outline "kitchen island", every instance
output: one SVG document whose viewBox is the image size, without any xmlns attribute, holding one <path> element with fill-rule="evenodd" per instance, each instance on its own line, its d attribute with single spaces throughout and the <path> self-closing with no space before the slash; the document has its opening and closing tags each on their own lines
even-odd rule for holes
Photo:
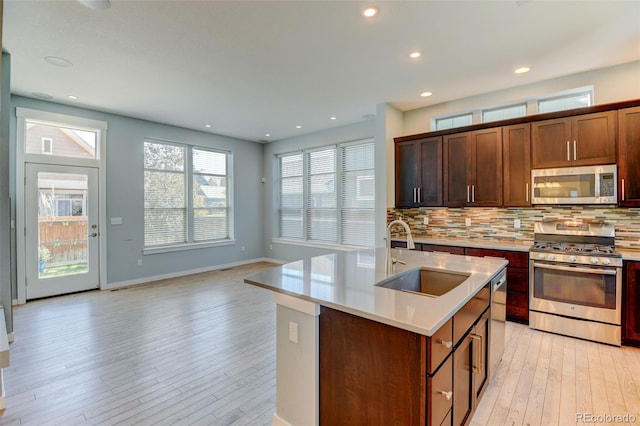
<svg viewBox="0 0 640 426">
<path fill-rule="evenodd" d="M 392 253 L 397 262 L 394 276 L 419 267 L 465 275 L 463 282 L 444 294 L 434 297 L 377 286 L 390 278 L 385 272 L 385 249 L 333 253 L 290 263 L 247 277 L 245 282 L 273 291 L 274 301 L 277 305 L 277 399 L 274 424 L 302 425 L 347 423 L 390 424 L 439 424 L 443 421 L 468 421 L 474 405 L 472 395 L 478 390 L 470 375 L 483 373 L 482 391 L 487 379 L 490 282 L 503 271 L 507 264 L 506 260 L 394 249 Z M 456 381 L 455 370 L 461 370 L 461 375 Z M 462 404 L 456 411 L 450 408 L 458 403 Z M 434 396 L 446 403 L 437 403 Z M 453 382 L 460 383 L 456 391 Z"/>
</svg>

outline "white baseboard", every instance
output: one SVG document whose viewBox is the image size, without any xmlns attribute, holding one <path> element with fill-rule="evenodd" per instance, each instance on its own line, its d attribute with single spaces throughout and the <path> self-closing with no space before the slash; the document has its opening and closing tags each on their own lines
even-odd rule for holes
<svg viewBox="0 0 640 426">
<path fill-rule="evenodd" d="M 216 265 L 200 268 L 153 276 L 137 279 L 104 284 L 99 288 L 102 290 L 109 290 L 149 283 L 150 282 L 167 279 L 180 277 L 190 275 L 235 267 L 249 264 L 263 261 L 281 264 L 286 263 L 279 260 L 264 258 L 256 258 L 254 259 Z"/>
</svg>

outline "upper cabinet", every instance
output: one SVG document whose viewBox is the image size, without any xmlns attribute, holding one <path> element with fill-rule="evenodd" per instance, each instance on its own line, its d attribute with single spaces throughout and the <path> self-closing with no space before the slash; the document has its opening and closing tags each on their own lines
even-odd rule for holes
<svg viewBox="0 0 640 426">
<path fill-rule="evenodd" d="M 618 197 L 620 206 L 632 207 L 636 207 L 640 206 L 640 107 L 635 107 L 618 110 L 618 117 L 619 121 L 618 128 L 619 135 L 618 144 Z"/>
<path fill-rule="evenodd" d="M 502 128 L 502 140 L 504 179 L 503 201 L 505 207 L 522 207 L 531 206 L 530 186 L 531 176 L 531 152 L 530 123 L 507 126 Z"/>
<path fill-rule="evenodd" d="M 396 206 L 397 207 L 443 206 L 442 185 L 442 137 L 437 137 L 395 143 L 395 184 Z"/>
<path fill-rule="evenodd" d="M 531 126 L 532 138 L 532 168 L 546 168 L 606 164 L 616 163 L 616 110 L 563 118 L 533 122 Z"/>
<path fill-rule="evenodd" d="M 480 207 L 497 207 L 502 205 L 503 178 L 502 161 L 502 128 L 489 128 L 481 130 L 448 135 L 444 136 L 444 201 L 446 206 L 453 207 L 473 206 Z"/>
</svg>

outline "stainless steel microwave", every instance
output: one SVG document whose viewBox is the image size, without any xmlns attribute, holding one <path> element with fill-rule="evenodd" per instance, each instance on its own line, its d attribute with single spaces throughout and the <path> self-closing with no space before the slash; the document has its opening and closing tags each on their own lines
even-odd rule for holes
<svg viewBox="0 0 640 426">
<path fill-rule="evenodd" d="M 532 204 L 617 204 L 617 166 L 613 165 L 590 166 L 532 170 Z"/>
</svg>

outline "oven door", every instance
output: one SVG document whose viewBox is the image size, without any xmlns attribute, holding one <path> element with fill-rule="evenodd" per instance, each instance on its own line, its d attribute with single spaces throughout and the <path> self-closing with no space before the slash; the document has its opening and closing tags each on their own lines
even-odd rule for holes
<svg viewBox="0 0 640 426">
<path fill-rule="evenodd" d="M 603 267 L 577 266 L 530 260 L 530 310 L 619 325 L 621 324 L 621 275 L 618 267 Z"/>
</svg>

